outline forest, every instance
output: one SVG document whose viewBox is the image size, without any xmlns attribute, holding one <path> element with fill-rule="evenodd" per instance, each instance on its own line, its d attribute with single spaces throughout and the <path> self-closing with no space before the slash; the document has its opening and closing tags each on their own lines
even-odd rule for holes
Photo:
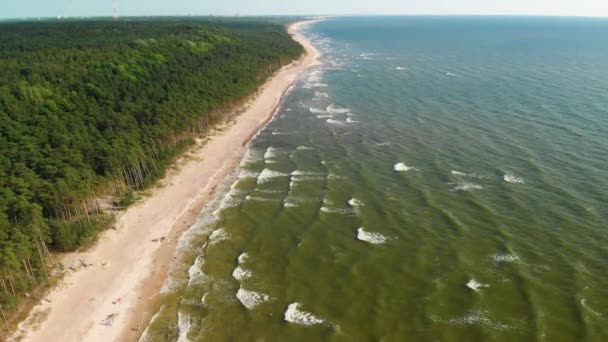
<svg viewBox="0 0 608 342">
<path fill-rule="evenodd" d="M 4 320 L 30 292 L 44 286 L 48 281 L 53 265 L 53 252 L 72 251 L 89 242 L 112 221 L 107 207 L 121 208 L 132 202 L 133 192 L 144 189 L 160 177 L 175 158 L 231 110 L 254 92 L 272 73 L 302 54 L 303 48 L 291 38 L 282 22 L 250 19 L 219 20 L 206 18 L 135 19 L 118 21 L 102 20 L 19 22 L 0 22 L 0 312 Z"/>
</svg>

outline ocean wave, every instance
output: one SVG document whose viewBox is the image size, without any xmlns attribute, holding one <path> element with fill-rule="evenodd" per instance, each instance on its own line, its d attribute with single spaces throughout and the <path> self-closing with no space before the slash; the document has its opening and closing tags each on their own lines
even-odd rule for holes
<svg viewBox="0 0 608 342">
<path fill-rule="evenodd" d="M 297 132 L 283 132 L 275 130 L 270 134 L 277 136 L 275 135 L 291 135 L 299 133 Z"/>
<path fill-rule="evenodd" d="M 365 204 L 361 201 L 355 198 L 351 198 L 348 202 L 349 205 L 353 207 L 360 207 L 364 205 Z"/>
<path fill-rule="evenodd" d="M 303 176 L 316 176 L 323 175 L 325 174 L 321 172 L 309 171 L 296 170 L 291 173 L 291 176 L 296 176 L 294 177 Z"/>
<path fill-rule="evenodd" d="M 240 287 L 236 294 L 236 298 L 240 301 L 243 306 L 250 310 L 261 304 L 270 300 L 271 299 L 268 295 L 249 290 L 244 289 Z"/>
<path fill-rule="evenodd" d="M 180 310 L 179 312 L 178 310 L 178 324 L 177 322 L 179 336 L 178 334 L 178 337 L 177 342 L 189 342 L 188 334 L 189 334 L 192 328 L 192 319 L 189 315 L 184 313 Z"/>
<path fill-rule="evenodd" d="M 477 291 L 482 288 L 488 288 L 489 286 L 488 284 L 484 284 L 477 281 L 473 279 L 472 279 L 465 285 L 469 288 L 475 291 Z"/>
<path fill-rule="evenodd" d="M 503 330 L 511 328 L 510 326 L 501 322 L 495 321 L 489 318 L 486 312 L 478 310 L 472 310 L 465 315 L 461 317 L 453 318 L 448 320 L 447 323 L 454 325 L 462 326 L 467 325 L 483 325 L 499 330 Z"/>
<path fill-rule="evenodd" d="M 480 190 L 484 187 L 478 184 L 477 184 L 466 182 L 458 182 L 454 188 L 451 190 L 455 192 L 458 191 L 465 191 Z"/>
<path fill-rule="evenodd" d="M 462 77 L 459 75 L 454 73 L 448 72 L 446 72 L 445 75 L 449 77 Z"/>
<path fill-rule="evenodd" d="M 241 161 L 240 166 L 241 167 L 242 167 L 249 163 L 253 163 L 259 161 L 261 158 L 255 153 L 258 152 L 250 148 L 247 148 L 247 150 Z"/>
<path fill-rule="evenodd" d="M 329 94 L 324 92 L 315 91 L 315 97 L 320 98 L 328 98 L 329 96 Z"/>
<path fill-rule="evenodd" d="M 222 241 L 229 240 L 230 236 L 223 228 L 219 228 L 221 229 L 214 230 L 209 237 L 209 241 L 208 239 L 210 245 L 214 245 Z"/>
<path fill-rule="evenodd" d="M 325 213 L 334 214 L 340 214 L 344 215 L 349 214 L 353 214 L 353 210 L 350 208 L 334 208 L 323 206 L 320 210 Z"/>
<path fill-rule="evenodd" d="M 357 239 L 361 241 L 367 242 L 371 244 L 383 244 L 389 241 L 391 239 L 390 238 L 379 233 L 375 232 L 369 232 L 367 231 L 362 227 L 357 230 Z"/>
<path fill-rule="evenodd" d="M 326 111 L 331 114 L 345 114 L 349 112 L 350 112 L 350 110 L 349 108 L 339 107 L 333 104 L 332 104 L 326 108 Z"/>
<path fill-rule="evenodd" d="M 203 256 L 198 256 L 192 266 L 188 270 L 188 275 L 189 279 L 188 282 L 188 286 L 197 285 L 203 284 L 208 281 L 208 276 L 203 272 L 203 268 L 205 261 Z"/>
<path fill-rule="evenodd" d="M 240 266 L 239 266 L 235 268 L 232 273 L 233 278 L 239 281 L 240 281 L 251 278 L 253 274 L 252 273 L 250 270 L 247 270 L 243 268 Z"/>
<path fill-rule="evenodd" d="M 287 309 L 284 314 L 284 320 L 291 323 L 306 326 L 310 326 L 322 324 L 328 324 L 327 321 L 309 312 L 303 311 L 298 308 L 302 305 L 296 302 L 295 303 L 289 304 Z"/>
<path fill-rule="evenodd" d="M 240 179 L 253 178 L 257 178 L 259 174 L 258 172 L 247 170 L 242 170 L 239 175 L 238 178 Z"/>
<path fill-rule="evenodd" d="M 281 200 L 274 198 L 261 197 L 257 196 L 252 196 L 250 195 L 246 197 L 247 202 L 248 201 L 261 202 L 280 202 Z"/>
<path fill-rule="evenodd" d="M 353 119 L 349 117 L 346 119 L 346 123 L 352 123 L 350 124 L 355 123 L 359 123 L 359 121 L 353 120 Z"/>
<path fill-rule="evenodd" d="M 494 262 L 501 263 L 511 263 L 516 262 L 520 260 L 518 256 L 517 255 L 507 254 L 493 254 L 492 256 L 491 254 L 491 258 Z"/>
<path fill-rule="evenodd" d="M 417 170 L 413 167 L 407 166 L 406 164 L 402 163 L 398 163 L 394 165 L 394 171 L 401 172 L 406 172 L 412 170 Z"/>
<path fill-rule="evenodd" d="M 268 169 L 264 169 L 258 176 L 257 181 L 258 184 L 266 183 L 274 178 L 281 177 L 286 177 L 290 175 L 277 171 Z"/>
<path fill-rule="evenodd" d="M 324 114 L 320 115 L 315 116 L 319 119 L 324 119 L 333 118 L 333 115 L 329 114 Z"/>
<path fill-rule="evenodd" d="M 249 257 L 250 256 L 246 253 L 243 253 L 239 255 L 238 259 L 238 263 L 241 264 L 242 264 L 248 261 Z"/>
<path fill-rule="evenodd" d="M 274 158 L 278 155 L 275 153 L 279 150 L 278 149 L 274 147 L 270 146 L 270 148 L 269 146 L 264 154 L 264 159 L 267 160 Z"/>
<path fill-rule="evenodd" d="M 463 177 L 464 177 L 476 178 L 481 179 L 486 177 L 479 175 L 475 173 L 469 173 L 458 171 L 452 170 L 451 173 L 453 175 Z"/>
<path fill-rule="evenodd" d="M 326 110 L 312 107 L 309 107 L 309 111 L 313 114 L 327 114 L 327 112 Z"/>
<path fill-rule="evenodd" d="M 175 292 L 183 285 L 185 284 L 185 282 L 178 279 L 175 277 L 171 276 L 166 279 L 166 280 L 160 290 L 160 294 L 164 294 L 163 295 Z"/>
<path fill-rule="evenodd" d="M 408 68 L 406 67 L 401 67 L 399 66 L 394 69 L 399 70 L 408 70 Z"/>
<path fill-rule="evenodd" d="M 298 145 L 297 150 L 314 150 L 314 148 L 306 146 L 299 146 Z"/>
<path fill-rule="evenodd" d="M 333 125 L 337 125 L 341 126 L 345 125 L 345 122 L 333 119 L 327 119 L 326 122 Z"/>
<path fill-rule="evenodd" d="M 524 184 L 525 182 L 523 178 L 517 177 L 513 175 L 507 174 L 506 173 L 503 177 L 504 181 L 509 183 Z"/>
</svg>

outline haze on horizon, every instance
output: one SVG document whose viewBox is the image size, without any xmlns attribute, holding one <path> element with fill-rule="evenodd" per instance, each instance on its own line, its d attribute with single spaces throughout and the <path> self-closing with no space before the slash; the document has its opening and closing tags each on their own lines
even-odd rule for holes
<svg viewBox="0 0 608 342">
<path fill-rule="evenodd" d="M 296 1 L 274 0 L 224 0 L 220 1 L 202 0 L 116 0 L 119 16 L 161 15 L 338 15 L 393 14 L 414 15 L 418 14 L 447 15 L 465 14 L 478 15 L 486 14 L 499 15 L 540 15 L 563 16 L 583 16 L 604 17 L 608 16 L 608 0 L 495 0 L 491 1 L 469 0 L 428 0 L 423 2 L 418 0 L 334 0 L 330 1 L 314 0 Z M 13 2 L 3 8 L 0 18 L 22 18 L 68 16 L 112 16 L 113 0 L 23 0 L 18 2 Z"/>
</svg>

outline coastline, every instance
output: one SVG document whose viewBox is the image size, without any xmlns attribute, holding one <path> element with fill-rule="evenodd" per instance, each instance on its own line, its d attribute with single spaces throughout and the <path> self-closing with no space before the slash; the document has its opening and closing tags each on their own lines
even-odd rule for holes
<svg viewBox="0 0 608 342">
<path fill-rule="evenodd" d="M 143 326 L 139 327 L 147 309 L 154 301 L 169 273 L 179 238 L 195 221 L 205 204 L 216 195 L 216 188 L 239 164 L 246 150 L 246 145 L 272 118 L 281 101 L 282 97 L 301 73 L 318 63 L 319 53 L 300 32 L 301 28 L 317 20 L 305 20 L 290 25 L 288 31 L 305 49 L 305 54 L 298 60 L 284 67 L 269 79 L 246 105 L 244 111 L 235 118 L 236 122 L 228 126 L 205 142 L 200 143 L 177 163 L 179 169 L 170 172 L 164 177 L 159 188 L 151 190 L 152 194 L 116 217 L 115 230 L 109 230 L 101 234 L 97 243 L 90 250 L 68 254 L 61 262 L 68 267 L 84 263 L 92 265 L 70 273 L 36 306 L 8 339 L 10 341 L 115 341 L 135 340 L 142 332 Z M 107 317 L 115 314 L 111 327 L 99 323 Z"/>
</svg>

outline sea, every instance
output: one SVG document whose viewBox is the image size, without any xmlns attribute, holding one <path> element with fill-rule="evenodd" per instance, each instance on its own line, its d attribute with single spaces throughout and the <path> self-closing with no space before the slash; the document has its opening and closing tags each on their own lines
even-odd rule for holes
<svg viewBox="0 0 608 342">
<path fill-rule="evenodd" d="M 180 239 L 181 263 L 162 289 L 162 299 L 140 341 L 608 341 L 608 19 L 541 17 L 397 16 L 393 17 L 335 17 L 314 23 L 304 31 L 322 54 L 322 64 L 303 74 L 285 97 L 273 120 L 252 140 L 239 168 L 225 182 L 221 196 L 206 206 L 196 224 Z"/>
</svg>

